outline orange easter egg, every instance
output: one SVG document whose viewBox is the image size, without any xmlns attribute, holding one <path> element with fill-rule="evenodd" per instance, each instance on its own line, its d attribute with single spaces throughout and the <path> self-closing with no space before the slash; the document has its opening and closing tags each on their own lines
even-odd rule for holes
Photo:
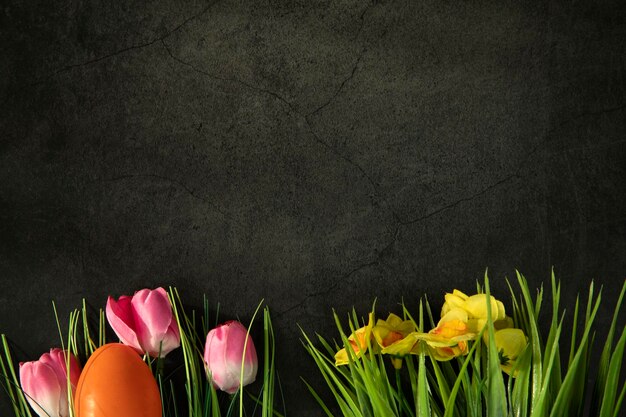
<svg viewBox="0 0 626 417">
<path fill-rule="evenodd" d="M 77 417 L 161 417 L 162 413 L 160 394 L 155 379 L 147 365 L 133 349 L 123 344 L 111 343 L 98 348 L 89 359 L 84 367 L 79 379 L 75 395 L 75 409 Z"/>
</svg>

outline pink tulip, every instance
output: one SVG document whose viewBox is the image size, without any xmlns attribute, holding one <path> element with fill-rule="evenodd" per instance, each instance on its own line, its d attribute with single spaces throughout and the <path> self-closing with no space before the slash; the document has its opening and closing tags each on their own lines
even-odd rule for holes
<svg viewBox="0 0 626 417">
<path fill-rule="evenodd" d="M 258 363 L 255 347 L 252 340 L 249 336 L 247 330 L 239 321 L 229 321 L 210 331 L 207 336 L 204 358 L 214 385 L 221 390 L 231 394 L 237 391 L 240 385 L 244 386 L 254 382 L 257 373 Z M 243 379 L 241 379 L 242 358 L 244 363 Z M 243 356 L 244 344 L 246 344 L 245 357 Z"/>
<path fill-rule="evenodd" d="M 176 320 L 172 312 L 172 308 L 166 292 L 162 287 L 154 290 L 143 289 L 137 292 L 132 296 L 122 296 L 116 301 L 109 296 L 106 308 L 106 314 L 109 323 L 119 338 L 121 342 L 133 348 L 140 354 L 147 353 L 153 357 L 163 357 L 176 348 L 180 346 L 180 336 Z"/>
<path fill-rule="evenodd" d="M 66 356 L 63 350 L 56 348 L 42 355 L 38 361 L 20 363 L 20 384 L 30 405 L 40 417 L 67 417 L 69 413 Z M 70 379 L 72 394 L 74 394 L 81 370 L 79 363 L 74 355 L 70 355 L 69 361 Z"/>
</svg>

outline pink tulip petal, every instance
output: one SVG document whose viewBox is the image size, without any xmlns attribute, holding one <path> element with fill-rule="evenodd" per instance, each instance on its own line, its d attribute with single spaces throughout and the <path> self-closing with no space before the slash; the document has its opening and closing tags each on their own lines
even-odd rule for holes
<svg viewBox="0 0 626 417">
<path fill-rule="evenodd" d="M 168 334 L 172 335 L 179 340 L 180 336 L 179 327 L 175 317 L 173 315 L 170 325 L 168 329 Z"/>
<path fill-rule="evenodd" d="M 154 357 L 160 353 L 162 357 L 180 345 L 180 337 L 175 319 L 172 312 L 172 308 L 167 294 L 163 288 L 158 288 L 154 290 L 146 289 L 139 291 L 133 296 L 132 301 L 133 313 L 136 325 L 136 330 L 140 343 L 144 350 Z"/>
<path fill-rule="evenodd" d="M 171 306 L 167 294 L 162 287 L 152 291 L 145 289 L 137 292 L 132 298 L 132 306 L 135 313 L 135 319 L 140 318 L 141 323 L 135 323 L 138 325 L 142 324 L 154 334 L 166 334 L 172 320 L 172 315 Z"/>
<path fill-rule="evenodd" d="M 27 362 L 20 365 L 20 383 L 23 390 L 30 405 L 40 417 L 56 416 L 67 415 L 67 412 L 61 415 L 61 404 L 65 402 L 65 409 L 67 409 L 67 398 L 62 396 L 62 389 L 57 378 L 57 374 L 49 365 L 39 362 Z"/>
<path fill-rule="evenodd" d="M 47 365 L 56 373 L 57 381 L 66 381 L 66 365 L 64 361 L 65 357 L 63 351 L 58 348 L 50 349 L 50 353 L 43 353 L 39 359 L 39 362 Z M 65 384 L 60 388 L 66 392 L 66 385 Z"/>
<path fill-rule="evenodd" d="M 52 366 L 60 380 L 67 381 L 67 373 L 66 352 L 59 348 L 50 349 L 50 353 L 42 355 L 41 359 L 39 360 Z M 69 359 L 70 381 L 73 391 L 74 391 L 78 383 L 81 371 L 81 367 L 76 357 L 72 354 L 70 354 Z"/>
<path fill-rule="evenodd" d="M 224 373 L 222 369 L 224 349 L 222 348 L 223 344 L 224 329 L 222 325 L 208 332 L 205 348 L 205 361 L 213 382 L 218 387 L 222 387 Z"/>
<path fill-rule="evenodd" d="M 120 297 L 117 302 L 111 297 L 109 296 L 107 301 L 106 312 L 107 319 L 110 325 L 120 340 L 125 344 L 131 347 L 141 354 L 143 350 L 134 329 L 135 325 L 133 314 L 132 312 L 131 297 L 125 296 Z"/>
<path fill-rule="evenodd" d="M 207 337 L 207 342 L 205 348 L 205 360 L 215 385 L 224 392 L 233 393 L 240 387 L 241 368 L 244 344 L 248 335 L 247 330 L 240 322 L 230 321 L 210 331 Z M 255 348 L 251 338 L 247 339 L 245 363 L 242 385 L 247 385 L 255 380 L 258 365 Z"/>
<path fill-rule="evenodd" d="M 210 370 L 215 384 L 223 391 L 233 393 L 232 388 L 234 385 L 238 385 L 236 376 L 232 372 L 227 361 L 225 360 L 228 349 L 228 340 L 229 330 L 227 325 L 222 325 L 215 329 L 214 330 L 214 337 L 213 337 L 209 354 L 210 361 Z"/>
<path fill-rule="evenodd" d="M 236 374 L 236 379 L 239 380 L 241 376 L 241 369 L 244 344 L 246 347 L 246 353 L 244 360 L 243 385 L 247 385 L 255 380 L 257 371 L 257 362 L 256 351 L 252 339 L 248 334 L 247 330 L 240 322 L 229 322 L 230 331 L 228 339 L 231 348 L 227 350 L 227 354 L 225 359 L 231 368 L 231 372 Z"/>
<path fill-rule="evenodd" d="M 169 327 L 167 332 L 164 336 L 161 342 L 161 357 L 165 356 L 170 352 L 180 346 L 180 336 L 177 323 L 174 319 Z"/>
</svg>

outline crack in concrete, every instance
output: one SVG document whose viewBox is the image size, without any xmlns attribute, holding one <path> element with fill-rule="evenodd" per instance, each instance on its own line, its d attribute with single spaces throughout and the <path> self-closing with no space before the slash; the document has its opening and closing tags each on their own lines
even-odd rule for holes
<svg viewBox="0 0 626 417">
<path fill-rule="evenodd" d="M 311 113 L 306 115 L 301 113 L 292 103 L 281 95 L 271 90 L 258 87 L 248 82 L 232 77 L 222 77 L 208 72 L 196 66 L 189 62 L 183 60 L 174 54 L 165 41 L 161 42 L 168 55 L 176 62 L 200 74 L 217 81 L 237 83 L 251 90 L 269 95 L 280 101 L 288 108 L 288 112 L 302 119 L 307 128 L 309 134 L 313 137 L 314 141 L 348 164 L 355 168 L 360 174 L 370 185 L 373 189 L 374 194 L 387 208 L 394 219 L 398 218 L 397 213 L 394 212 L 386 198 L 378 191 L 378 185 L 362 166 L 339 151 L 321 138 L 313 127 L 309 117 Z M 365 52 L 365 48 L 354 65 L 350 76 L 343 81 L 340 87 L 330 99 L 326 103 L 323 107 L 330 103 L 333 98 L 337 96 L 343 87 L 349 80 L 353 78 L 359 63 Z"/>
<path fill-rule="evenodd" d="M 341 92 L 346 84 L 353 79 L 357 71 L 359 65 L 366 51 L 366 48 L 364 48 L 359 55 L 356 60 L 352 68 L 350 75 L 341 82 L 339 86 L 336 90 L 334 94 L 324 103 L 320 106 L 311 112 L 306 115 L 306 117 L 312 116 L 319 112 L 326 107 L 332 103 Z"/>
<path fill-rule="evenodd" d="M 325 289 L 320 291 L 314 292 L 307 294 L 296 304 L 276 314 L 276 318 L 277 317 L 283 316 L 296 309 L 303 306 L 308 300 L 329 294 L 337 288 L 341 284 L 345 282 L 353 275 L 358 272 L 362 270 L 379 264 L 377 260 L 362 264 L 356 267 L 334 280 L 333 284 L 329 286 Z"/>
<path fill-rule="evenodd" d="M 94 64 L 131 51 L 142 49 L 163 41 L 181 29 L 194 20 L 197 19 L 206 13 L 221 0 L 217 0 L 207 5 L 199 12 L 185 19 L 179 24 L 171 30 L 159 37 L 153 39 L 144 43 L 129 46 L 96 58 L 91 59 L 80 63 L 72 64 L 67 65 L 55 71 L 50 75 L 47 76 L 42 80 L 30 84 L 30 86 L 34 86 L 42 84 L 46 80 L 60 74 L 71 70 L 77 68 Z"/>
<path fill-rule="evenodd" d="M 204 70 L 176 56 L 164 40 L 160 41 L 171 59 L 197 73 L 216 81 L 237 83 L 251 90 L 271 96 L 285 105 L 289 113 L 303 120 L 308 132 L 312 136 L 313 140 L 338 158 L 357 170 L 373 189 L 374 196 L 384 204 L 396 223 L 399 221 L 398 215 L 393 210 L 387 199 L 378 190 L 379 186 L 361 165 L 341 152 L 321 138 L 312 125 L 310 117 L 319 112 L 332 103 L 348 83 L 353 79 L 366 51 L 366 47 L 362 50 L 352 67 L 349 75 L 343 79 L 336 91 L 320 106 L 315 110 L 307 114 L 301 113 L 294 104 L 281 95 L 271 90 L 258 87 L 248 82 L 232 77 L 223 77 Z M 277 316 L 285 315 L 303 305 L 310 299 L 329 294 L 352 275 L 363 269 L 381 264 L 383 258 L 397 240 L 400 232 L 400 227 L 396 224 L 391 242 L 384 246 L 382 250 L 373 252 L 376 258 L 372 261 L 359 265 L 340 277 L 326 290 L 308 294 L 296 304 L 277 314 Z"/>
<path fill-rule="evenodd" d="M 384 204 L 387 210 L 391 215 L 393 219 L 397 222 L 399 218 L 397 213 L 393 209 L 387 198 L 379 191 L 379 186 L 361 165 L 337 150 L 336 148 L 325 141 L 321 139 L 313 127 L 309 119 L 309 115 L 302 116 L 309 131 L 315 141 L 335 155 L 338 158 L 344 161 L 355 168 L 360 174 L 371 186 L 373 193 L 372 197 L 374 197 Z"/>
<path fill-rule="evenodd" d="M 303 306 L 308 301 L 311 299 L 327 295 L 336 289 L 353 275 L 362 270 L 370 267 L 382 265 L 388 266 L 382 259 L 398 240 L 401 225 L 397 224 L 393 233 L 392 240 L 379 251 L 374 251 L 375 256 L 373 261 L 360 264 L 338 278 L 326 289 L 306 294 L 299 302 L 277 314 L 277 316 L 283 316 L 298 308 Z"/>
<path fill-rule="evenodd" d="M 370 5 L 364 8 L 362 12 L 359 17 L 360 21 L 360 25 L 356 33 L 352 39 L 350 40 L 354 41 L 358 39 L 362 32 L 364 28 L 365 22 L 365 15 L 372 9 L 377 6 L 378 3 L 375 1 L 371 1 Z"/>
<path fill-rule="evenodd" d="M 308 131 L 316 142 L 332 153 L 341 160 L 354 167 L 371 186 L 377 198 L 385 203 L 395 222 L 395 227 L 392 238 L 380 251 L 374 251 L 375 260 L 359 265 L 340 277 L 329 287 L 323 291 L 313 292 L 308 294 L 296 304 L 279 313 L 278 317 L 284 315 L 302 306 L 311 299 L 329 294 L 356 273 L 366 268 L 382 264 L 382 260 L 392 249 L 399 238 L 402 227 L 418 223 L 445 211 L 452 209 L 465 202 L 473 200 L 503 185 L 512 180 L 521 178 L 520 173 L 526 163 L 539 149 L 538 144 L 527 154 L 514 172 L 473 194 L 468 197 L 464 197 L 419 217 L 409 220 L 401 220 L 384 196 L 378 192 L 378 185 L 362 166 L 322 139 L 313 127 L 310 117 L 315 115 L 331 104 L 336 99 L 346 86 L 355 76 L 366 49 L 361 52 L 357 58 L 348 77 L 344 78 L 331 97 L 313 111 L 307 114 L 303 114 L 290 102 L 281 95 L 273 91 L 258 87 L 242 80 L 217 76 L 201 69 L 181 59 L 174 55 L 163 39 L 162 44 L 171 58 L 180 64 L 186 66 L 199 73 L 215 80 L 238 83 L 252 90 L 272 96 L 287 106 L 289 112 L 303 119 Z M 626 106 L 621 106 L 594 112 L 586 112 L 563 122 L 547 133 L 549 134 L 558 128 L 577 119 L 590 115 L 599 115 L 622 109 Z M 373 5 L 367 8 L 362 14 L 363 18 L 367 12 Z"/>
<path fill-rule="evenodd" d="M 48 78 L 55 76 L 68 71 L 72 69 L 81 67 L 86 66 L 100 62 L 121 54 L 127 52 L 144 48 L 152 45 L 159 41 L 159 39 L 154 39 L 150 41 L 142 44 L 133 45 L 93 59 L 83 62 L 74 64 L 70 64 L 63 67 L 55 71 L 52 75 L 47 77 Z M 44 81 L 39 81 L 30 85 L 36 85 L 41 83 Z"/>
<path fill-rule="evenodd" d="M 438 214 L 455 207 L 462 203 L 473 200 L 506 183 L 516 178 L 521 179 L 520 173 L 530 159 L 539 149 L 539 145 L 536 145 L 533 149 L 524 156 L 522 161 L 518 165 L 514 172 L 495 182 L 489 185 L 478 192 L 466 197 L 461 198 L 455 201 L 419 217 L 407 221 L 398 220 L 398 224 L 402 226 L 408 226 L 428 219 Z"/>
<path fill-rule="evenodd" d="M 299 115 L 299 113 L 295 108 L 293 104 L 279 94 L 271 90 L 259 87 L 237 78 L 231 77 L 222 77 L 208 72 L 197 67 L 191 63 L 183 60 L 174 54 L 164 40 L 161 40 L 161 43 L 168 54 L 173 60 L 182 65 L 185 66 L 198 73 L 216 81 L 236 83 L 241 85 L 251 90 L 269 95 L 280 101 L 288 107 L 293 112 Z"/>
<path fill-rule="evenodd" d="M 592 111 L 591 110 L 583 112 L 561 122 L 546 133 L 549 135 L 564 127 L 564 126 L 582 118 L 590 116 L 599 116 L 615 112 L 626 109 L 626 104 L 621 104 L 616 106 L 598 110 Z"/>
<path fill-rule="evenodd" d="M 399 224 L 404 226 L 414 224 L 432 217 L 440 213 L 453 208 L 464 202 L 470 201 L 490 191 L 515 178 L 521 178 L 520 173 L 532 156 L 538 151 L 540 146 L 536 145 L 532 150 L 525 155 L 515 171 L 515 172 L 484 188 L 478 192 L 470 196 L 461 198 L 453 202 L 428 213 L 413 219 L 404 221 L 398 220 Z M 568 124 L 585 117 L 592 116 L 598 116 L 626 109 L 626 105 L 622 104 L 614 107 L 593 111 L 587 111 L 567 119 L 561 122 L 545 133 L 547 137 Z"/>
<path fill-rule="evenodd" d="M 377 189 L 378 186 L 370 176 L 364 169 L 363 167 L 337 150 L 335 147 L 329 144 L 325 141 L 321 139 L 312 126 L 308 117 L 309 116 L 304 116 L 304 119 L 307 126 L 309 132 L 313 137 L 315 141 L 330 151 L 338 157 L 350 165 L 357 169 L 364 178 L 370 183 L 373 188 Z"/>
<path fill-rule="evenodd" d="M 430 218 L 440 213 L 453 208 L 464 202 L 470 201 L 482 195 L 483 195 L 497 187 L 515 178 L 520 178 L 518 174 L 519 169 L 513 174 L 509 175 L 502 179 L 486 187 L 480 191 L 472 195 L 457 200 L 453 202 L 428 213 L 422 216 L 409 220 L 399 222 L 400 225 L 405 226 L 417 223 Z"/>
</svg>

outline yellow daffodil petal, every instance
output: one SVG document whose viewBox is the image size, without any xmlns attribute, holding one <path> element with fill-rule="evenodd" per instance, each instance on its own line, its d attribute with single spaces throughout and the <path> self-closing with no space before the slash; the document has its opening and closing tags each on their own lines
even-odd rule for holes
<svg viewBox="0 0 626 417">
<path fill-rule="evenodd" d="M 433 329 L 428 333 L 440 335 L 443 337 L 452 337 L 467 333 L 468 332 L 467 319 L 467 315 L 461 310 L 452 310 L 442 318 L 435 329 Z"/>
<path fill-rule="evenodd" d="M 429 355 L 430 355 L 439 361 L 447 361 L 452 359 L 458 356 L 465 356 L 468 352 L 468 346 L 466 342 L 461 342 L 457 345 L 452 347 L 436 347 L 428 346 Z"/>
<path fill-rule="evenodd" d="M 339 366 L 348 364 L 349 362 L 348 358 L 348 354 L 345 348 L 344 348 L 340 350 L 335 354 L 335 366 Z"/>
<path fill-rule="evenodd" d="M 419 333 L 415 332 L 412 332 L 402 339 L 382 349 L 381 353 L 397 356 L 404 356 L 410 354 L 414 354 L 418 353 L 418 349 Z"/>
<path fill-rule="evenodd" d="M 518 357 L 525 349 L 527 345 L 527 339 L 524 333 L 521 329 L 506 328 L 495 332 L 495 336 L 496 347 L 498 350 L 501 362 L 501 369 L 510 376 L 515 377 L 518 371 L 513 371 Z"/>
<path fill-rule="evenodd" d="M 467 295 L 461 291 L 456 289 L 453 290 L 453 295 L 454 295 L 464 300 L 466 300 L 468 297 L 468 295 Z"/>
<path fill-rule="evenodd" d="M 497 300 L 496 301 L 496 302 L 498 310 L 498 314 L 494 321 L 502 320 L 506 318 L 506 314 L 504 305 L 501 301 Z"/>
<path fill-rule="evenodd" d="M 507 328 L 495 332 L 495 338 L 496 346 L 500 352 L 500 350 L 511 360 L 515 360 L 525 350 L 527 343 L 527 339 L 523 331 L 520 329 Z"/>
<path fill-rule="evenodd" d="M 472 333 L 466 333 L 451 337 L 444 337 L 439 335 L 428 333 L 421 333 L 417 335 L 418 339 L 426 341 L 430 346 L 437 347 L 449 347 L 454 346 L 462 342 L 468 341 L 474 339 L 476 335 Z"/>
<path fill-rule="evenodd" d="M 440 320 L 437 327 L 440 327 L 444 323 L 452 321 L 456 321 L 467 322 L 469 317 L 466 311 L 462 309 L 458 308 L 454 308 L 447 312 Z"/>
<path fill-rule="evenodd" d="M 465 305 L 464 307 L 468 314 L 473 318 L 487 318 L 487 301 L 486 294 L 477 294 L 471 296 L 465 301 Z M 490 296 L 491 310 L 492 320 L 497 321 L 505 318 L 505 309 L 503 304 L 492 296 Z"/>
<path fill-rule="evenodd" d="M 379 346 L 383 348 L 390 345 L 403 338 L 411 332 L 415 331 L 415 327 L 412 321 L 404 321 L 392 312 L 386 320 L 378 320 L 372 331 L 374 337 Z"/>
<path fill-rule="evenodd" d="M 465 341 L 475 339 L 475 334 L 469 331 L 467 324 L 462 320 L 452 318 L 455 315 L 453 310 L 446 315 L 440 322 L 437 328 L 433 329 L 428 333 L 418 333 L 417 337 L 422 340 L 425 340 L 431 347 L 451 347 Z"/>
<path fill-rule="evenodd" d="M 371 345 L 371 341 L 373 326 L 373 313 L 369 313 L 367 325 L 356 330 L 348 337 L 349 346 L 350 346 L 356 358 L 359 358 Z M 349 362 L 346 347 L 338 351 L 335 355 L 335 362 L 336 366 L 344 365 Z"/>
<path fill-rule="evenodd" d="M 399 332 L 387 329 L 383 327 L 377 327 L 379 326 L 373 328 L 373 334 L 376 341 L 381 348 L 388 346 L 404 338 L 404 336 Z"/>
<path fill-rule="evenodd" d="M 468 297 L 460 291 L 454 289 L 453 293 L 446 293 L 445 298 L 445 302 L 442 308 L 441 315 L 442 317 L 446 314 L 451 310 L 457 308 L 463 308 L 465 301 Z"/>
<path fill-rule="evenodd" d="M 504 372 L 512 377 L 516 377 L 518 372 L 517 369 L 514 373 L 513 370 L 514 366 L 515 368 L 516 362 L 517 361 L 510 361 L 506 364 L 501 364 L 500 366 L 503 372 Z"/>
<path fill-rule="evenodd" d="M 468 331 L 473 332 L 471 333 L 479 334 L 481 330 L 486 326 L 487 320 L 484 318 L 472 318 L 467 321 Z M 484 332 L 483 335 L 485 334 Z"/>
<path fill-rule="evenodd" d="M 400 317 L 392 313 L 390 313 L 388 317 L 385 321 L 386 324 L 393 328 L 394 328 L 400 325 L 403 321 Z"/>
</svg>

